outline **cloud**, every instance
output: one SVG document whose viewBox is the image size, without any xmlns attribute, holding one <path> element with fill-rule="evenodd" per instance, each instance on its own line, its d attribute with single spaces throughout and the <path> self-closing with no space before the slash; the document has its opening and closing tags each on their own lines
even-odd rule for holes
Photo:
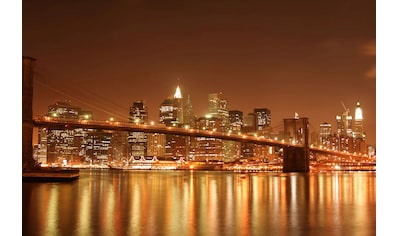
<svg viewBox="0 0 399 236">
<path fill-rule="evenodd" d="M 361 49 L 363 54 L 371 56 L 376 56 L 376 42 L 375 40 L 371 40 L 367 42 L 368 43 L 363 44 Z"/>
<path fill-rule="evenodd" d="M 376 42 L 375 40 L 371 40 L 362 45 L 361 50 L 362 54 L 363 54 L 367 56 L 375 58 L 376 56 Z M 371 67 L 371 68 L 366 71 L 365 75 L 367 79 L 375 79 L 376 77 L 376 64 L 374 59 L 374 63 Z"/>
<path fill-rule="evenodd" d="M 367 78 L 370 78 L 375 79 L 376 77 L 376 67 L 374 64 L 374 67 L 373 67 L 367 71 L 365 75 L 366 75 Z"/>
</svg>

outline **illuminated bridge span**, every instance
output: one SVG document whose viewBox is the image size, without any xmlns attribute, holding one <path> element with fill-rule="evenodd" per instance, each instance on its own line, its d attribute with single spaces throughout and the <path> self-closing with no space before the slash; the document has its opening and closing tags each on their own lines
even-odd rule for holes
<svg viewBox="0 0 399 236">
<path fill-rule="evenodd" d="M 72 120 L 56 119 L 48 117 L 33 117 L 33 125 L 37 127 L 42 127 L 56 129 L 74 129 L 78 128 L 95 129 L 122 131 L 154 133 L 170 134 L 194 137 L 204 137 L 241 142 L 248 142 L 256 144 L 272 146 L 284 148 L 284 147 L 291 146 L 302 147 L 302 145 L 289 144 L 278 140 L 268 139 L 263 137 L 251 136 L 243 134 L 231 134 L 222 132 L 201 130 L 190 128 L 182 128 L 157 124 L 139 124 L 124 122 L 97 121 L 89 120 Z"/>
<path fill-rule="evenodd" d="M 289 161 L 295 159 L 295 162 L 303 162 L 302 166 L 309 166 L 309 155 L 310 151 L 313 155 L 320 154 L 334 157 L 333 163 L 337 160 L 347 163 L 354 162 L 360 162 L 365 156 L 361 154 L 350 153 L 327 149 L 323 147 L 306 147 L 300 144 L 294 144 L 282 141 L 266 138 L 262 136 L 256 136 L 244 134 L 234 134 L 222 132 L 204 130 L 189 128 L 182 128 L 162 125 L 160 124 L 139 124 L 124 122 L 98 121 L 90 120 L 69 120 L 47 117 L 33 117 L 33 125 L 37 127 L 56 129 L 76 129 L 80 128 L 89 129 L 98 129 L 120 131 L 155 133 L 169 134 L 193 137 L 201 137 L 214 138 L 224 140 L 229 140 L 238 142 L 258 144 L 282 148 L 284 149 L 284 165 L 287 165 Z M 290 153 L 287 157 L 286 153 Z M 298 168 L 294 167 L 295 171 Z"/>
</svg>

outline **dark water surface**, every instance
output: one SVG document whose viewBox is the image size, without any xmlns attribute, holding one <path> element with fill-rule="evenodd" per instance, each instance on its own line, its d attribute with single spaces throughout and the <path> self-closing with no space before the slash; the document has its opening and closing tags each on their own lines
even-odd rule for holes
<svg viewBox="0 0 399 236">
<path fill-rule="evenodd" d="M 22 211 L 23 235 L 200 235 L 339 235 L 376 235 L 376 172 L 286 173 L 243 173 L 208 171 L 127 171 L 103 170 L 81 170 L 80 180 L 70 183 L 22 183 Z"/>
</svg>

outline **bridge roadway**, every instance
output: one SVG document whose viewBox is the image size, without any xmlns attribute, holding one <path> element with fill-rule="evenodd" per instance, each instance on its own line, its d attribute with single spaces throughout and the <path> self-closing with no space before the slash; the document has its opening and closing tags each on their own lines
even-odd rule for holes
<svg viewBox="0 0 399 236">
<path fill-rule="evenodd" d="M 194 137 L 200 137 L 215 138 L 224 140 L 228 140 L 240 142 L 248 142 L 262 145 L 266 145 L 280 147 L 294 146 L 303 147 L 300 145 L 290 145 L 284 142 L 268 139 L 261 137 L 251 136 L 243 134 L 231 134 L 222 132 L 202 130 L 190 128 L 183 128 L 154 124 L 139 124 L 124 122 L 97 121 L 89 120 L 74 120 L 56 119 L 48 117 L 33 117 L 33 125 L 37 127 L 42 127 L 56 129 L 74 129 L 79 128 L 96 129 L 137 132 L 154 133 L 171 134 Z"/>
<path fill-rule="evenodd" d="M 79 128 L 92 129 L 97 129 L 121 131 L 170 134 L 194 137 L 200 137 L 215 138 L 224 140 L 228 140 L 240 142 L 246 142 L 263 145 L 285 148 L 294 146 L 297 147 L 303 147 L 302 145 L 294 144 L 282 141 L 265 138 L 261 136 L 255 136 L 243 134 L 235 134 L 213 131 L 209 131 L 190 128 L 184 128 L 174 127 L 157 124 L 138 124 L 125 122 L 84 120 L 61 119 L 48 117 L 33 117 L 33 125 L 36 127 L 40 127 L 56 129 L 75 129 Z M 345 157 L 364 157 L 364 155 L 337 151 L 316 147 L 309 147 L 309 150 L 315 153 L 338 156 Z"/>
</svg>

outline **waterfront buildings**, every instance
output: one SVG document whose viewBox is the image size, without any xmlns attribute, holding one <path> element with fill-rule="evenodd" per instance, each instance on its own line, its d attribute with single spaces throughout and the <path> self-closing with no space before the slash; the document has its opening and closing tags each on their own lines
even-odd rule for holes
<svg viewBox="0 0 399 236">
<path fill-rule="evenodd" d="M 84 162 L 91 163 L 107 163 L 111 155 L 110 151 L 120 149 L 116 147 L 116 142 L 114 142 L 114 148 L 111 148 L 111 141 L 116 134 L 115 132 L 103 130 L 85 129 L 66 129 L 62 130 L 42 128 L 38 130 L 39 138 L 39 144 L 36 151 L 38 159 L 38 162 L 52 164 L 52 163 L 63 164 L 80 163 Z M 57 102 L 54 104 L 48 106 L 48 112 L 46 116 L 51 119 L 84 120 L 92 120 L 92 113 L 89 111 L 85 111 L 77 106 L 72 106 L 70 102 L 64 101 L 66 102 Z M 45 154 L 46 158 L 43 157 Z"/>
</svg>

